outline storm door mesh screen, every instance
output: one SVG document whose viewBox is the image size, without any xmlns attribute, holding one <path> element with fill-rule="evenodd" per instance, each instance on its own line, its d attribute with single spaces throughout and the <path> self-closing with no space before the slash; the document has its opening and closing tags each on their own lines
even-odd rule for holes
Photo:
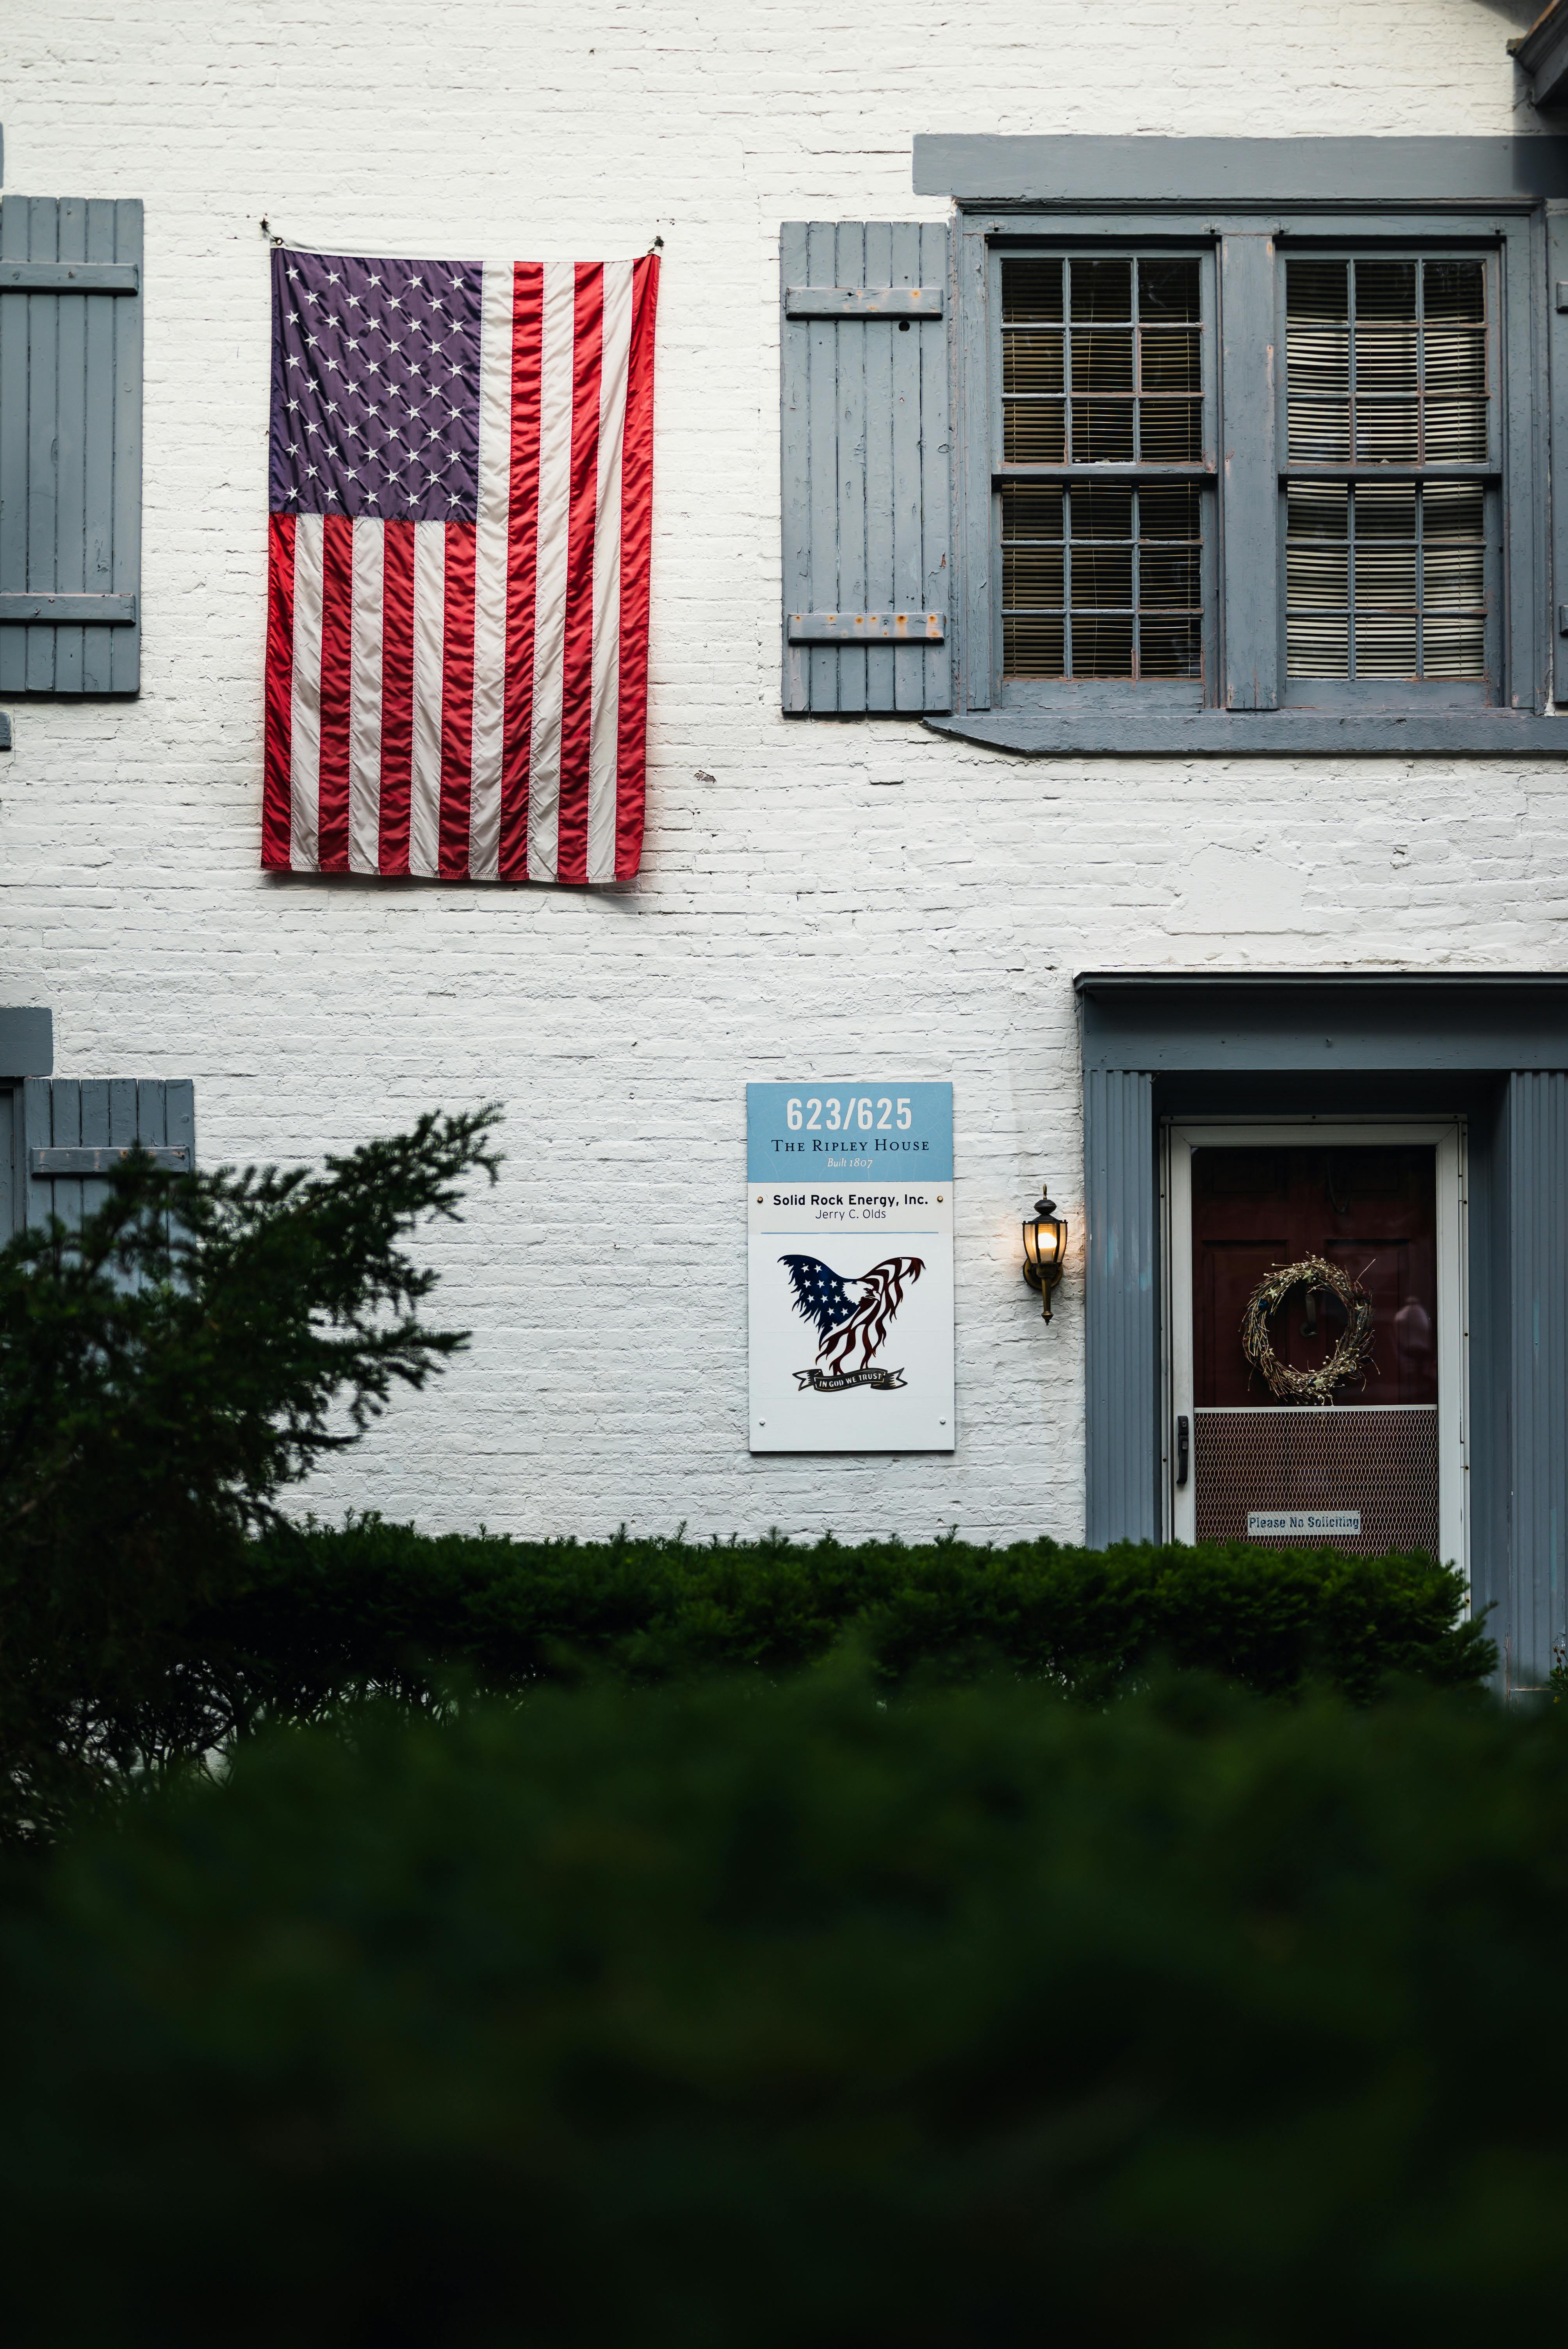
<svg viewBox="0 0 1568 2349">
<path fill-rule="evenodd" d="M 1194 1414 L 1195 1532 L 1198 1541 L 1254 1540 L 1274 1547 L 1303 1547 L 1305 1537 L 1247 1535 L 1250 1511 L 1359 1510 L 1361 1533 L 1309 1537 L 1359 1555 L 1413 1548 L 1439 1554 L 1437 1407 L 1433 1405 L 1246 1408 L 1199 1408 Z"/>
<path fill-rule="evenodd" d="M 1198 261 L 1186 257 L 1007 259 L 1002 263 L 1002 460 L 1006 466 L 1052 468 L 1055 480 L 1007 480 L 1001 488 L 1003 673 L 1016 678 L 1184 680 L 1201 678 L 1203 505 L 1197 479 L 1204 464 L 1202 274 Z"/>
<path fill-rule="evenodd" d="M 1485 264 L 1479 260 L 1293 259 L 1286 266 L 1288 462 L 1286 583 L 1288 674 L 1302 678 L 1482 679 L 1486 673 L 1486 480 L 1490 435 Z"/>
</svg>

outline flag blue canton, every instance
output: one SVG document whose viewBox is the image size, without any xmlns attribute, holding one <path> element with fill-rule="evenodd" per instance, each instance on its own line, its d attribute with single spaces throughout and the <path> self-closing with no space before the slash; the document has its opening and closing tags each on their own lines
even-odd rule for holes
<svg viewBox="0 0 1568 2349">
<path fill-rule="evenodd" d="M 482 270 L 481 265 L 320 255 L 279 250 L 273 254 L 275 339 L 273 354 L 270 484 L 272 511 L 420 521 L 474 522 L 477 516 Z"/>
<path fill-rule="evenodd" d="M 854 1310 L 845 1281 L 822 1261 L 804 1255 L 788 1255 L 779 1259 L 788 1269 L 794 1290 L 797 1310 L 808 1320 L 815 1323 L 822 1339 L 851 1318 Z"/>
</svg>

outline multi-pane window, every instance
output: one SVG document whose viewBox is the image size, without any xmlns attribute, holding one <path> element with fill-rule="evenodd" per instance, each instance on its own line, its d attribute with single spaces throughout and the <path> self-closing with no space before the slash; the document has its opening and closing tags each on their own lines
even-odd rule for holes
<svg viewBox="0 0 1568 2349">
<path fill-rule="evenodd" d="M 1487 674 L 1487 475 L 1492 440 L 1489 377 L 1486 265 L 1480 259 L 1295 258 L 1286 262 L 1286 672 L 1294 679 L 1483 680 Z"/>
<path fill-rule="evenodd" d="M 1189 678 L 1202 675 L 1201 492 L 1190 484 L 1076 483 L 1068 487 L 1009 482 L 1002 490 L 1005 670 L 1017 677 L 1100 678 Z"/>
<path fill-rule="evenodd" d="M 1001 448 L 1002 667 L 1016 679 L 1195 679 L 1202 677 L 1203 495 L 1197 482 L 1204 463 L 1202 270 L 1193 257 L 1012 257 L 1001 261 L 1002 416 Z"/>
</svg>

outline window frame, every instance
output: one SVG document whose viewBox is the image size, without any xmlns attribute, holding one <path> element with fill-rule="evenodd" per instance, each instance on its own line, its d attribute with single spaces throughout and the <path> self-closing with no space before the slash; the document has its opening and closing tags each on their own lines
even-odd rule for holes
<svg viewBox="0 0 1568 2349">
<path fill-rule="evenodd" d="M 1275 378 L 1276 440 L 1280 469 L 1279 540 L 1280 693 L 1282 707 L 1353 711 L 1357 709 L 1473 709 L 1501 706 L 1506 686 L 1504 603 L 1509 471 L 1505 419 L 1507 372 L 1502 346 L 1504 261 L 1494 236 L 1484 241 L 1450 235 L 1418 239 L 1408 233 L 1352 243 L 1337 234 L 1291 238 L 1277 264 L 1276 348 L 1286 355 Z M 1293 464 L 1290 458 L 1287 302 L 1287 264 L 1296 260 L 1480 260 L 1487 285 L 1485 320 L 1488 385 L 1488 444 L 1485 458 L 1477 463 L 1438 466 Z M 1315 479 L 1350 483 L 1462 479 L 1478 481 L 1485 492 L 1486 673 L 1480 680 L 1427 680 L 1291 678 L 1288 667 L 1288 578 L 1284 550 L 1291 482 Z"/>
<path fill-rule="evenodd" d="M 1522 186 L 1512 198 L 1439 204 L 1367 194 L 1295 196 L 1282 203 L 1197 206 L 1170 195 L 1158 198 L 1074 206 L 1065 201 L 1003 204 L 959 196 L 953 244 L 955 621 L 954 715 L 937 728 L 963 731 L 972 713 L 988 714 L 975 738 L 1036 752 L 1202 750 L 1568 750 L 1568 721 L 1553 713 L 1552 551 L 1568 556 L 1568 517 L 1548 513 L 1549 329 L 1563 336 L 1549 305 L 1549 264 L 1568 274 L 1568 210 Z M 1212 253 L 1218 288 L 1212 342 L 1219 365 L 1213 427 L 1222 454 L 1215 500 L 1216 647 L 1200 710 L 1162 707 L 1140 682 L 1094 687 L 1035 680 L 1026 694 L 1002 680 L 996 421 L 1000 408 L 1000 257 L 1027 250 L 1140 250 L 1155 244 Z M 1287 689 L 1284 656 L 1284 372 L 1281 326 L 1286 258 L 1328 249 L 1355 252 L 1482 252 L 1496 255 L 1498 377 L 1495 423 L 1501 480 L 1492 527 L 1496 590 L 1489 580 L 1489 624 L 1498 665 L 1495 694 L 1455 698 L 1417 681 L 1372 680 L 1308 700 Z M 1558 380 L 1568 380 L 1568 347 L 1558 353 Z M 1262 378 L 1266 398 L 1247 398 Z"/>
<path fill-rule="evenodd" d="M 1219 395 L 1217 281 L 1212 250 L 1183 240 L 1134 233 L 1117 243 L 1063 236 L 1048 240 L 999 236 L 990 243 L 988 291 L 995 345 L 991 395 L 992 561 L 998 582 L 1004 578 L 1001 487 L 1007 481 L 1131 481 L 1135 486 L 1157 473 L 1197 481 L 1208 495 L 1201 557 L 1202 675 L 1198 680 L 1117 680 L 1069 678 L 1058 679 L 1008 678 L 1004 664 L 1004 592 L 994 598 L 992 677 L 996 706 L 1025 710 L 1092 707 L 1109 713 L 1132 691 L 1144 708 L 1202 709 L 1218 657 L 1217 486 L 1219 478 Z M 1037 258 L 1070 261 L 1076 257 L 1195 259 L 1200 266 L 1201 379 L 1203 454 L 1198 464 L 1158 468 L 1138 460 L 1100 465 L 1013 463 L 1006 460 L 1002 348 L 1002 267 L 1006 261 Z"/>
</svg>

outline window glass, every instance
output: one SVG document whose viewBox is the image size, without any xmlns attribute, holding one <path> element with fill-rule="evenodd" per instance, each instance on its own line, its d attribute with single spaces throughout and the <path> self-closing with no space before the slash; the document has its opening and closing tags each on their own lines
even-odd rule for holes
<svg viewBox="0 0 1568 2349">
<path fill-rule="evenodd" d="M 1005 259 L 1002 264 L 1002 453 L 1004 464 L 1060 467 L 1068 479 L 1002 483 L 1003 671 L 1020 679 L 1200 679 L 1202 674 L 1202 495 L 1196 481 L 1144 477 L 1144 469 L 1201 465 L 1203 461 L 1202 275 L 1196 259 L 1127 256 Z M 1116 468 L 1123 478 L 1093 478 L 1100 468 Z"/>
<path fill-rule="evenodd" d="M 1065 485 L 1008 482 L 1002 491 L 1004 666 L 1009 675 L 1039 678 L 1188 679 L 1202 677 L 1202 492 L 1196 483 L 1075 483 Z"/>
<path fill-rule="evenodd" d="M 1286 659 L 1289 677 L 1300 678 L 1480 680 L 1486 674 L 1486 485 L 1481 478 L 1440 479 L 1445 469 L 1485 466 L 1489 450 L 1485 266 L 1478 259 L 1293 259 L 1286 264 L 1288 466 L 1286 538 Z M 1340 480 L 1309 477 L 1315 468 L 1342 470 Z"/>
</svg>

